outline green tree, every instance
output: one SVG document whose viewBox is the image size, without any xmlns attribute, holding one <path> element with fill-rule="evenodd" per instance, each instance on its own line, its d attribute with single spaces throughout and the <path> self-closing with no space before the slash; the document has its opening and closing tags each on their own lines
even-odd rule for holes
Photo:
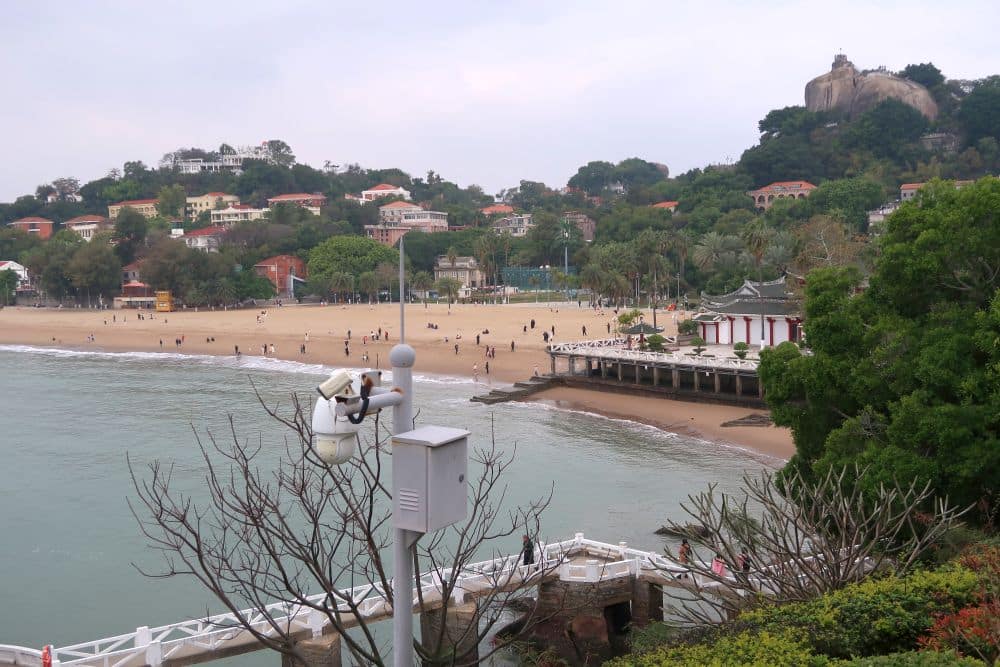
<svg viewBox="0 0 1000 667">
<path fill-rule="evenodd" d="M 1000 270 L 1000 226 L 994 223 L 1000 205 L 1000 179 L 988 178 L 958 191 L 944 183 L 930 183 L 920 194 L 918 204 L 906 204 L 889 219 L 868 289 L 857 295 L 860 274 L 854 269 L 820 269 L 809 274 L 806 287 L 805 335 L 812 354 L 805 356 L 791 343 L 762 353 L 761 375 L 776 424 L 792 426 L 797 452 L 790 464 L 807 475 L 858 462 L 867 468 L 872 486 L 896 478 L 926 482 L 961 505 L 977 504 L 977 519 L 983 521 L 997 508 L 996 470 L 1000 469 L 1000 404 L 996 372 L 1000 358 L 1000 328 L 998 291 Z"/>
<path fill-rule="evenodd" d="M 374 271 L 365 271 L 358 276 L 357 287 L 360 292 L 368 297 L 369 303 L 376 300 L 378 292 L 378 279 Z"/>
<path fill-rule="evenodd" d="M 902 76 L 924 86 L 930 91 L 944 84 L 945 78 L 941 71 L 929 61 L 928 63 L 912 64 L 907 65 L 901 73 Z"/>
<path fill-rule="evenodd" d="M 975 145 L 979 140 L 990 137 L 1000 140 L 1000 76 L 995 76 L 979 82 L 962 102 L 957 115 L 964 128 L 968 145 Z"/>
<path fill-rule="evenodd" d="M 0 305 L 5 306 L 13 304 L 15 299 L 16 291 L 19 281 L 18 275 L 11 269 L 0 271 Z"/>
<path fill-rule="evenodd" d="M 287 168 L 295 164 L 295 156 L 287 143 L 281 140 L 273 139 L 266 142 L 267 147 L 270 154 L 270 158 L 274 163 L 280 167 Z"/>
<path fill-rule="evenodd" d="M 204 253 L 188 248 L 184 241 L 164 238 L 151 245 L 145 257 L 142 266 L 142 276 L 144 281 L 156 290 L 170 290 L 176 297 L 186 298 L 188 291 L 200 281 L 204 262 Z M 201 290 L 207 300 L 207 292 Z"/>
<path fill-rule="evenodd" d="M 449 311 L 450 312 L 452 302 L 455 300 L 461 288 L 461 282 L 455 278 L 443 277 L 436 282 L 436 288 L 439 293 L 447 298 Z"/>
<path fill-rule="evenodd" d="M 116 243 L 116 252 L 123 264 L 128 264 L 134 260 L 139 249 L 144 243 L 149 227 L 147 219 L 132 207 L 124 207 L 119 213 L 115 221 L 114 236 Z"/>
<path fill-rule="evenodd" d="M 165 186 L 159 190 L 156 205 L 157 211 L 161 217 L 170 218 L 183 217 L 185 212 L 187 194 L 183 186 L 174 184 L 176 185 Z"/>
<path fill-rule="evenodd" d="M 812 214 L 828 214 L 840 218 L 846 222 L 855 230 L 862 231 L 867 228 L 867 212 L 881 205 L 885 200 L 885 192 L 881 185 L 869 179 L 859 177 L 833 180 L 820 184 L 810 195 L 806 202 Z"/>
<path fill-rule="evenodd" d="M 89 297 L 110 297 L 118 291 L 121 283 L 121 263 L 111 246 L 95 241 L 83 244 L 76 250 L 66 268 L 66 272 L 78 294 L 85 294 Z"/>
<path fill-rule="evenodd" d="M 356 276 L 369 271 L 373 272 L 378 265 L 383 262 L 398 265 L 398 251 L 381 244 L 371 239 L 354 236 L 339 236 L 328 239 L 311 250 L 309 254 L 308 272 L 311 277 L 328 277 L 334 273 L 346 272 Z"/>
<path fill-rule="evenodd" d="M 568 180 L 568 185 L 582 190 L 592 196 L 600 195 L 616 178 L 616 168 L 612 163 L 604 161 L 592 161 L 579 168 L 576 174 Z"/>
<path fill-rule="evenodd" d="M 928 127 L 928 121 L 919 111 L 901 101 L 891 98 L 882 102 L 874 108 L 864 113 L 851 124 L 847 140 L 849 145 L 871 151 L 877 157 L 885 157 L 893 159 L 901 159 L 904 155 L 904 148 L 907 144 L 917 141 Z"/>
</svg>

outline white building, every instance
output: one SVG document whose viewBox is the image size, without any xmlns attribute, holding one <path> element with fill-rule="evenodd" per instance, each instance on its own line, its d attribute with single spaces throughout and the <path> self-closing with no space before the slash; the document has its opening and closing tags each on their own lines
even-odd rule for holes
<svg viewBox="0 0 1000 667">
<path fill-rule="evenodd" d="M 214 210 L 210 212 L 212 226 L 217 226 L 228 227 L 241 222 L 259 220 L 267 216 L 270 211 L 268 208 L 255 208 L 249 205 L 241 205 L 237 204 L 220 210 Z"/>
<path fill-rule="evenodd" d="M 509 233 L 513 237 L 524 237 L 534 225 L 531 214 L 518 214 L 501 218 L 492 223 L 493 230 L 498 234 Z"/>
<path fill-rule="evenodd" d="M 247 146 L 242 146 L 235 148 L 233 153 L 224 153 L 220 155 L 218 160 L 206 160 L 201 158 L 183 159 L 175 159 L 172 166 L 183 174 L 210 173 L 228 171 L 238 175 L 242 174 L 242 166 L 245 159 L 257 159 L 273 163 L 273 157 L 266 141 L 259 145 Z"/>
<path fill-rule="evenodd" d="M 395 201 L 379 207 L 379 217 L 380 223 L 387 224 L 399 223 L 402 222 L 404 213 L 409 213 L 413 214 L 421 212 L 423 209 L 418 205 L 404 201 Z"/>
<path fill-rule="evenodd" d="M 378 199 L 391 196 L 397 196 L 407 200 L 411 200 L 411 192 L 400 186 L 395 186 L 390 184 L 382 183 L 362 192 L 360 196 L 348 193 L 345 198 L 363 203 L 377 200 Z"/>
<path fill-rule="evenodd" d="M 693 318 L 700 326 L 699 336 L 709 344 L 731 344 L 742 342 L 758 347 L 763 339 L 764 346 L 774 346 L 786 341 L 796 341 L 801 340 L 802 307 L 795 295 L 787 289 L 786 277 L 775 280 L 760 283 L 747 280 L 736 290 L 727 294 L 714 296 L 702 294 L 700 302 L 704 311 Z"/>
<path fill-rule="evenodd" d="M 17 275 L 18 281 L 18 290 L 31 285 L 28 271 L 26 267 L 19 263 L 11 260 L 6 261 L 0 261 L 0 272 L 11 270 Z"/>
<path fill-rule="evenodd" d="M 187 232 L 181 237 L 188 247 L 194 249 L 204 252 L 218 252 L 218 248 L 225 230 L 223 227 L 207 227 Z"/>
<path fill-rule="evenodd" d="M 64 223 L 64 227 L 76 233 L 87 242 L 90 242 L 97 233 L 113 228 L 113 226 L 108 218 L 98 215 L 82 215 L 68 220 Z"/>
</svg>

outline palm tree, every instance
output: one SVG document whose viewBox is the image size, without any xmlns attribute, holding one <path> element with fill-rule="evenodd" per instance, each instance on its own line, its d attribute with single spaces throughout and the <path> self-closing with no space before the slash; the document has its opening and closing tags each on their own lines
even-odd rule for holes
<svg viewBox="0 0 1000 667">
<path fill-rule="evenodd" d="M 450 312 L 452 302 L 459 292 L 461 285 L 460 281 L 454 278 L 444 277 L 437 281 L 436 286 L 439 293 L 446 295 L 448 302 L 448 308 Z"/>
<path fill-rule="evenodd" d="M 596 262 L 590 262 L 583 267 L 580 273 L 580 282 L 582 286 L 587 288 L 592 292 L 591 301 L 594 301 L 595 297 L 599 299 L 602 294 L 602 288 L 606 284 L 608 275 Z"/>
<path fill-rule="evenodd" d="M 433 287 L 434 283 L 433 277 L 428 271 L 418 271 L 413 276 L 411 280 L 411 285 L 412 289 L 423 292 L 423 301 L 426 309 L 427 305 L 427 292 Z"/>
<path fill-rule="evenodd" d="M 692 255 L 696 266 L 702 269 L 717 267 L 723 264 L 735 262 L 740 242 L 736 237 L 720 234 L 716 232 L 708 232 L 703 236 L 698 244 L 694 246 Z"/>
<path fill-rule="evenodd" d="M 371 303 L 374 296 L 377 295 L 379 284 L 378 279 L 374 271 L 368 271 L 361 274 L 358 278 L 357 286 L 361 292 L 368 295 L 369 303 Z"/>
<path fill-rule="evenodd" d="M 347 272 L 338 272 L 331 275 L 329 281 L 329 290 L 341 296 L 348 294 L 353 293 L 355 286 L 355 279 L 353 275 Z"/>
</svg>

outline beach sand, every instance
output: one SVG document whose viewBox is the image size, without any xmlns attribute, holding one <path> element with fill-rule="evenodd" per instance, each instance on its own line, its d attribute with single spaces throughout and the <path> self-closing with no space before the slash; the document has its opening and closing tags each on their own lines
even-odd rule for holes
<svg viewBox="0 0 1000 667">
<path fill-rule="evenodd" d="M 262 356 L 262 346 L 274 346 L 277 358 L 331 366 L 389 368 L 388 351 L 398 342 L 399 305 L 303 305 L 225 311 L 209 310 L 145 314 L 140 321 L 136 311 L 127 311 L 9 307 L 0 309 L 0 344 L 20 344 L 100 351 L 158 351 L 197 354 L 232 355 L 237 344 L 243 355 Z M 598 311 L 572 303 L 483 305 L 409 304 L 406 308 L 406 340 L 417 353 L 415 371 L 469 377 L 477 365 L 481 393 L 487 392 L 490 384 L 505 385 L 531 377 L 536 367 L 544 375 L 550 366 L 541 332 L 555 330 L 555 341 L 606 338 L 613 311 Z M 566 407 L 645 422 L 665 429 L 752 448 L 770 456 L 788 458 L 794 451 L 789 431 L 772 427 L 721 428 L 720 423 L 747 415 L 753 410 L 564 388 L 539 393 L 536 398 Z M 676 314 L 658 311 L 658 322 L 669 336 L 676 331 Z M 377 341 L 362 339 L 380 328 L 389 335 Z M 496 348 L 496 358 L 486 359 L 486 345 Z M 349 357 L 344 351 L 350 329 Z M 364 351 L 370 355 L 367 364 L 362 361 Z"/>
</svg>

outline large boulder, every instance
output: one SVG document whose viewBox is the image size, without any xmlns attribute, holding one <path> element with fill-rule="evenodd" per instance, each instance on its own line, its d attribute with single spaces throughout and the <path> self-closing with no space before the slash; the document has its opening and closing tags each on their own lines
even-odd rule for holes
<svg viewBox="0 0 1000 667">
<path fill-rule="evenodd" d="M 831 71 L 812 80 L 805 87 L 805 106 L 811 111 L 842 111 L 852 118 L 873 108 L 887 99 L 896 99 L 912 107 L 932 121 L 937 115 L 938 110 L 933 98 L 924 86 L 881 70 L 862 73 L 842 54 L 838 54 L 835 58 Z"/>
</svg>

